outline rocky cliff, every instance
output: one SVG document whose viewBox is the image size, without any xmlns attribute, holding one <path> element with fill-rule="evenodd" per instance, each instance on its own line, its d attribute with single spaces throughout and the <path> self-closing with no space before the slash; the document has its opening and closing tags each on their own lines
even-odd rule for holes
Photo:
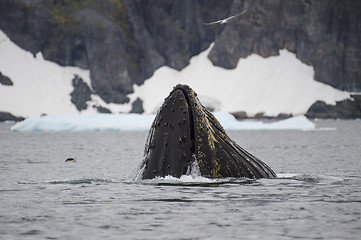
<svg viewBox="0 0 361 240">
<path fill-rule="evenodd" d="M 281 0 L 258 0 L 256 1 L 234 1 L 231 13 L 235 13 L 241 9 L 249 9 L 249 13 L 245 14 L 242 19 L 232 24 L 228 24 L 215 41 L 215 45 L 209 56 L 214 65 L 230 68 L 234 68 L 240 58 L 246 57 L 251 53 L 256 53 L 265 57 L 277 55 L 279 49 L 286 49 L 295 53 L 300 60 L 314 67 L 316 80 L 329 84 L 342 90 L 361 91 L 361 1 L 343 0 L 345 1 L 329 0 L 314 1 L 302 0 L 293 1 Z"/>
<path fill-rule="evenodd" d="M 63 65 L 72 65 L 90 69 L 93 89 L 107 102 L 124 103 L 128 100 L 126 95 L 132 92 L 132 84 L 141 84 L 152 75 L 155 70 L 161 66 L 166 65 L 176 69 L 181 69 L 187 65 L 191 57 L 206 49 L 215 39 L 220 30 L 204 28 L 202 20 L 228 16 L 232 1 L 189 1 L 179 0 L 175 1 L 111 0 L 98 1 L 94 0 L 75 1 L 71 0 L 30 0 L 6 0 L 0 2 L 0 27 L 12 40 L 23 48 L 34 53 L 41 51 L 45 59 L 53 61 Z"/>
<path fill-rule="evenodd" d="M 327 119 L 333 118 L 331 119 L 350 119 L 361 118 L 361 95 L 351 95 L 351 98 L 346 100 L 337 102 L 335 105 L 329 105 L 322 101 L 318 101 L 311 106 L 305 116 L 312 119 L 314 118 Z"/>
<path fill-rule="evenodd" d="M 293 52 L 304 62 L 314 66 L 316 80 L 327 83 L 339 89 L 351 91 L 361 91 L 361 2 L 356 0 L 322 0 L 318 1 L 300 0 L 247 0 L 243 1 L 231 0 L 184 0 L 162 1 L 139 0 L 3 0 L 0 3 L 0 28 L 16 43 L 23 48 L 35 54 L 40 51 L 46 59 L 65 65 L 70 65 L 90 69 L 93 91 L 98 94 L 107 102 L 124 103 L 128 101 L 127 94 L 131 93 L 133 84 L 141 84 L 154 73 L 157 68 L 164 65 L 180 70 L 188 64 L 191 57 L 208 48 L 211 43 L 216 42 L 208 57 L 213 64 L 226 68 L 235 68 L 240 58 L 245 57 L 252 53 L 257 53 L 265 57 L 278 54 L 278 50 L 285 48 Z M 247 13 L 228 24 L 207 26 L 202 23 L 227 17 L 248 8 Z"/>
</svg>

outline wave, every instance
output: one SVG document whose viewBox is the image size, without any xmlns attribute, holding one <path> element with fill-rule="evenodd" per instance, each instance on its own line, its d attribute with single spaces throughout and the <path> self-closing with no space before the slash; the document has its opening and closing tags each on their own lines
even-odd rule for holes
<svg viewBox="0 0 361 240">
<path fill-rule="evenodd" d="M 286 173 L 282 174 L 277 174 L 278 177 L 276 178 L 281 179 L 291 179 L 299 181 L 314 183 L 323 182 L 342 182 L 343 180 L 342 178 L 334 176 L 319 175 L 315 175 L 303 173 L 302 174 L 290 173 Z"/>
<path fill-rule="evenodd" d="M 217 186 L 223 184 L 246 184 L 251 183 L 255 181 L 254 179 L 240 178 L 223 178 L 213 179 L 200 176 L 183 175 L 179 178 L 173 177 L 174 176 L 159 177 L 152 179 L 139 179 L 132 181 L 132 183 L 150 185 L 173 185 L 194 186 Z"/>
<path fill-rule="evenodd" d="M 304 174 L 290 173 L 285 173 L 281 174 L 277 174 L 277 178 L 271 179 L 260 179 L 238 178 L 221 178 L 213 179 L 200 176 L 184 175 L 179 178 L 174 177 L 170 176 L 163 177 L 159 177 L 152 179 L 137 179 L 130 181 L 126 181 L 127 183 L 131 183 L 149 185 L 169 185 L 192 186 L 217 186 L 227 184 L 250 184 L 255 183 L 261 180 L 273 181 L 276 180 L 294 180 L 303 182 L 314 183 L 318 183 L 322 182 L 329 183 L 341 182 L 344 180 L 342 178 L 333 176 L 317 175 Z"/>
<path fill-rule="evenodd" d="M 63 180 L 56 180 L 47 182 L 47 183 L 52 184 L 85 184 L 102 183 L 120 183 L 114 180 L 108 179 L 89 178 L 84 178 L 86 179 L 81 179 Z"/>
<path fill-rule="evenodd" d="M 72 185 L 85 184 L 96 184 L 119 183 L 131 184 L 154 185 L 194 186 L 206 186 L 215 187 L 220 185 L 231 184 L 251 184 L 266 180 L 266 181 L 283 180 L 294 180 L 303 182 L 314 183 L 332 183 L 341 182 L 345 180 L 337 176 L 314 175 L 307 174 L 287 173 L 277 174 L 277 178 L 271 179 L 263 179 L 235 178 L 208 178 L 200 176 L 190 175 L 183 175 L 179 178 L 171 176 L 159 177 L 151 179 L 137 179 L 131 178 L 120 180 L 97 178 L 84 178 L 76 179 L 54 180 L 49 181 L 41 182 L 41 184 L 68 184 Z M 40 183 L 34 182 L 16 182 L 19 184 L 38 184 Z"/>
</svg>

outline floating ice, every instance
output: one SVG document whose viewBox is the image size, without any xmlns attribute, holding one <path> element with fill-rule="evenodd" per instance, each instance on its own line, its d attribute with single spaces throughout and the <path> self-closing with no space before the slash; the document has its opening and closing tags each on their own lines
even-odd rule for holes
<svg viewBox="0 0 361 240">
<path fill-rule="evenodd" d="M 220 112 L 213 114 L 223 126 L 226 130 L 311 130 L 315 129 L 315 124 L 309 120 L 304 116 L 298 116 L 283 120 L 279 121 L 273 121 L 268 123 L 260 122 L 262 121 L 248 120 L 240 121 L 236 120 L 234 116 L 228 113 Z"/>
<path fill-rule="evenodd" d="M 35 132 L 68 131 L 136 131 L 149 130 L 155 117 L 154 115 L 136 114 L 110 114 L 80 115 L 74 114 L 72 115 L 55 115 L 39 117 L 30 117 L 12 126 L 11 130 L 17 132 L 31 131 Z M 213 113 L 226 130 L 299 130 L 315 130 L 315 124 L 303 116 L 299 116 L 284 120 L 275 122 L 264 123 L 259 121 L 237 121 L 232 114 L 221 112 Z"/>
</svg>

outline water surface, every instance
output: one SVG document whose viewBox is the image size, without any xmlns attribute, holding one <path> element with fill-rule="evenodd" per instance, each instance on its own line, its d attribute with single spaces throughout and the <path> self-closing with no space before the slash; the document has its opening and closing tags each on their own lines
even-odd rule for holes
<svg viewBox="0 0 361 240">
<path fill-rule="evenodd" d="M 243 179 L 214 181 L 205 179 L 162 179 L 150 181 L 133 181 L 132 178 L 142 158 L 147 132 L 142 131 L 128 132 L 83 132 L 33 133 L 10 132 L 10 124 L 0 123 L 0 239 L 297 239 L 359 239 L 361 232 L 361 140 L 361 121 L 329 121 L 316 121 L 318 131 L 228 131 L 229 135 L 240 145 L 267 163 L 280 177 L 276 179 L 248 180 Z M 77 159 L 75 163 L 64 163 L 69 156 Z"/>
</svg>

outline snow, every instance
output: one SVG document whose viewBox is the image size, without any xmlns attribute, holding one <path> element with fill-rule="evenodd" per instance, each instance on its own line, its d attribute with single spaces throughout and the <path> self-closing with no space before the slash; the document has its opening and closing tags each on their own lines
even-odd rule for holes
<svg viewBox="0 0 361 240">
<path fill-rule="evenodd" d="M 153 76 L 140 86 L 133 85 L 135 92 L 129 96 L 133 100 L 139 97 L 144 101 L 144 108 L 146 113 L 155 113 L 163 101 L 163 98 L 171 91 L 172 87 L 179 83 L 190 85 L 197 93 L 200 100 L 204 105 L 211 107 L 217 111 L 231 112 L 246 111 L 249 116 L 253 116 L 258 113 L 264 112 L 267 116 L 276 116 L 280 113 L 286 113 L 296 115 L 300 115 L 305 114 L 310 106 L 317 100 L 321 100 L 329 104 L 334 104 L 339 101 L 350 97 L 349 93 L 338 90 L 330 86 L 314 80 L 314 68 L 303 63 L 292 53 L 286 50 L 280 50 L 279 55 L 266 58 L 253 54 L 244 59 L 240 59 L 235 69 L 229 70 L 214 66 L 207 57 L 212 47 L 192 58 L 189 65 L 181 71 L 175 70 L 166 66 L 162 67 L 155 72 Z"/>
<path fill-rule="evenodd" d="M 10 78 L 14 85 L 12 86 L 5 86 L 0 84 L 0 111 L 9 112 L 15 115 L 24 116 L 38 116 L 42 114 L 74 114 L 79 112 L 71 102 L 71 98 L 70 93 L 73 91 L 72 80 L 76 74 L 80 77 L 91 87 L 90 75 L 89 70 L 85 70 L 77 67 L 61 66 L 50 61 L 45 60 L 40 52 L 35 55 L 22 49 L 15 44 L 0 30 L 0 70 L 2 74 Z M 96 95 L 92 95 L 92 101 L 88 102 L 88 106 L 97 105 L 103 106 L 114 111 L 129 111 L 131 106 L 124 106 L 113 104 L 108 105 Z M 90 107 L 81 113 L 97 113 L 94 108 Z"/>
<path fill-rule="evenodd" d="M 11 129 L 16 132 L 27 132 L 31 131 L 36 132 L 78 131 L 138 131 L 149 130 L 155 117 L 154 115 L 142 114 L 85 114 L 81 115 L 77 114 L 70 114 L 68 115 L 55 115 L 39 117 L 30 117 L 14 125 Z M 232 114 L 221 112 L 215 112 L 215 116 L 226 130 L 299 130 L 315 130 L 315 124 L 303 116 L 299 116 L 276 122 L 265 123 L 257 121 L 237 121 Z"/>
<path fill-rule="evenodd" d="M 154 114 L 175 85 L 179 83 L 188 84 L 196 91 L 203 105 L 212 108 L 217 111 L 228 112 L 246 111 L 249 117 L 261 112 L 269 116 L 276 116 L 280 113 L 285 113 L 302 116 L 315 101 L 320 100 L 330 104 L 349 98 L 351 93 L 341 91 L 314 80 L 314 68 L 303 63 L 292 53 L 285 50 L 280 50 L 280 55 L 266 58 L 253 54 L 244 59 L 240 59 L 236 68 L 231 70 L 213 66 L 207 56 L 213 46 L 191 59 L 189 65 L 179 72 L 166 66 L 160 68 L 141 86 L 133 85 L 134 93 L 129 95 L 130 100 L 129 104 L 106 104 L 97 94 L 92 94 L 86 110 L 79 112 L 71 102 L 70 94 L 73 90 L 72 81 L 75 74 L 80 76 L 92 89 L 89 71 L 75 67 L 65 67 L 43 59 L 42 53 L 38 53 L 34 58 L 33 54 L 22 49 L 15 44 L 0 30 L 0 71 L 14 82 L 14 86 L 5 86 L 0 84 L 0 111 L 9 112 L 15 115 L 24 117 L 45 115 L 93 114 L 97 113 L 94 106 L 102 106 L 116 113 L 130 111 L 132 102 L 139 98 L 143 100 L 143 107 L 146 114 Z"/>
</svg>

